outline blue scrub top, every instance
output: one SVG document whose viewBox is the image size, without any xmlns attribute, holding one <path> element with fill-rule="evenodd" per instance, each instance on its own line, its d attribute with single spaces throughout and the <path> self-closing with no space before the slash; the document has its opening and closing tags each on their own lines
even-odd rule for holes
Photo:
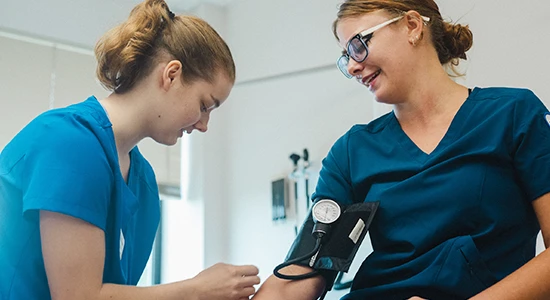
<svg viewBox="0 0 550 300">
<path fill-rule="evenodd" d="M 331 198 L 343 203 L 381 201 L 370 230 L 373 251 L 364 261 L 356 275 L 350 293 L 341 299 L 406 299 L 415 295 L 430 299 L 465 299 L 480 292 L 514 271 L 534 257 L 536 237 L 540 228 L 531 202 L 550 191 L 550 127 L 547 118 L 548 110 L 531 91 L 523 89 L 501 88 L 475 88 L 455 116 L 446 134 L 433 152 L 428 155 L 419 149 L 403 131 L 393 111 L 365 125 L 356 125 L 335 143 L 324 161 L 314 198 Z"/>
<path fill-rule="evenodd" d="M 94 96 L 85 101 L 65 108 L 47 111 L 30 122 L 4 149 L 0 155 L 0 299 L 11 300 L 51 299 L 41 249 L 38 210 L 46 210 L 60 213 L 84 220 L 102 229 L 105 233 L 106 255 L 104 265 L 103 283 L 136 285 L 150 255 L 160 216 L 158 188 L 152 168 L 135 146 L 130 153 L 131 164 L 127 184 L 120 172 L 112 125 L 102 107 Z"/>
</svg>

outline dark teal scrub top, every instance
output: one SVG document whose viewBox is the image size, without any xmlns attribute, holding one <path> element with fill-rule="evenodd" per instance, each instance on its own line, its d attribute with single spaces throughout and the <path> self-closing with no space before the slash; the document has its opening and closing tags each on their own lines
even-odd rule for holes
<svg viewBox="0 0 550 300">
<path fill-rule="evenodd" d="M 131 166 L 126 184 L 119 170 L 118 157 L 111 123 L 102 107 L 94 96 L 85 101 L 65 108 L 47 111 L 32 121 L 5 147 L 0 155 L 0 300 L 44 300 L 51 299 L 42 256 L 39 225 L 39 210 L 46 210 L 68 215 L 88 222 L 105 231 L 105 255 L 103 283 L 136 285 L 150 255 L 160 216 L 158 189 L 152 168 L 136 147 L 130 153 Z"/>
<path fill-rule="evenodd" d="M 393 112 L 387 114 L 366 125 L 356 125 L 335 143 L 324 161 L 314 198 L 330 198 L 346 204 L 356 202 L 381 201 L 370 230 L 373 251 L 364 261 L 356 275 L 350 293 L 341 299 L 404 299 L 416 295 L 429 299 L 465 299 L 480 292 L 519 268 L 535 255 L 535 246 L 539 225 L 531 202 L 550 191 L 550 127 L 546 117 L 548 110 L 531 91 L 523 89 L 501 88 L 475 88 L 455 116 L 446 134 L 433 152 L 427 155 L 411 141 L 401 128 Z"/>
</svg>

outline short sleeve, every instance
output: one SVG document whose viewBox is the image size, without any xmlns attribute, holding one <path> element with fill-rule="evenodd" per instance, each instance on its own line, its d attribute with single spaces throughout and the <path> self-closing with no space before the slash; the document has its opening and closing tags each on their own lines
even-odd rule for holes
<svg viewBox="0 0 550 300">
<path fill-rule="evenodd" d="M 535 94 L 527 90 L 523 90 L 520 94 L 520 99 L 516 102 L 514 110 L 513 139 L 513 148 L 515 151 L 513 154 L 514 166 L 518 175 L 519 180 L 526 192 L 528 198 L 532 201 L 549 192 L 550 192 L 550 117 L 548 114 L 548 110 Z"/>
<path fill-rule="evenodd" d="M 354 202 L 354 198 L 350 176 L 348 144 L 349 145 L 350 132 L 348 131 L 346 134 L 339 138 L 331 148 L 327 156 L 323 159 L 318 181 L 315 192 L 313 195 L 312 199 L 331 199 L 343 204 L 350 204 Z"/>
<path fill-rule="evenodd" d="M 97 128 L 71 114 L 36 122 L 26 130 L 26 135 L 35 137 L 25 152 L 23 176 L 23 211 L 25 215 L 32 211 L 45 210 L 64 214 L 81 219 L 105 230 L 107 214 L 114 177 L 104 148 L 97 134 Z"/>
</svg>

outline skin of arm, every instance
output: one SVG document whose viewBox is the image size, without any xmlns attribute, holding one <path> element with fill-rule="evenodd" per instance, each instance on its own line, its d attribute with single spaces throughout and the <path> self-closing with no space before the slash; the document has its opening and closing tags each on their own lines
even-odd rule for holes
<svg viewBox="0 0 550 300">
<path fill-rule="evenodd" d="M 325 285 L 325 281 L 322 276 L 318 276 L 306 279 L 293 281 L 281 279 L 271 275 L 261 286 L 258 291 L 252 299 L 255 300 L 278 300 L 282 299 L 305 300 L 313 300 L 318 298 L 324 290 Z M 291 265 L 281 269 L 280 273 L 287 275 L 297 275 L 310 272 L 312 269 L 307 267 L 296 265 Z"/>
<path fill-rule="evenodd" d="M 550 299 L 550 285 L 547 284 L 550 282 L 550 253 L 548 248 L 550 245 L 550 192 L 533 201 L 533 206 L 540 225 L 546 249 L 523 266 L 494 285 L 470 299 L 475 300 L 488 300 L 525 299 L 533 300 L 542 299 Z"/>
<path fill-rule="evenodd" d="M 77 299 L 92 300 L 104 300 L 131 299 L 135 300 L 148 299 L 166 300 L 177 299 L 193 300 L 212 299 L 227 299 L 244 300 L 254 293 L 253 285 L 259 284 L 258 269 L 253 266 L 234 266 L 223 264 L 218 264 L 200 273 L 194 278 L 174 283 L 147 287 L 140 287 L 102 283 L 105 249 L 104 234 L 103 230 L 82 220 L 69 216 L 57 213 L 45 211 L 40 211 L 40 227 L 43 257 L 51 295 L 53 300 Z"/>
</svg>

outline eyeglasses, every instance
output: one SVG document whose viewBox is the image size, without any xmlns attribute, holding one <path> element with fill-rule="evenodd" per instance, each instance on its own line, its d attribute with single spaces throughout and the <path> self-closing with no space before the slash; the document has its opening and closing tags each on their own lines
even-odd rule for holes
<svg viewBox="0 0 550 300">
<path fill-rule="evenodd" d="M 337 66 L 344 76 L 348 78 L 354 77 L 348 71 L 348 66 L 350 57 L 355 61 L 359 63 L 363 62 L 367 57 L 369 53 L 367 43 L 372 37 L 374 32 L 386 26 L 398 21 L 404 17 L 404 15 L 402 15 L 389 20 L 382 23 L 371 28 L 365 30 L 359 33 L 350 39 L 346 46 L 346 52 L 340 56 L 337 62 Z M 423 16 L 421 17 L 425 23 L 429 22 L 430 18 Z"/>
</svg>

